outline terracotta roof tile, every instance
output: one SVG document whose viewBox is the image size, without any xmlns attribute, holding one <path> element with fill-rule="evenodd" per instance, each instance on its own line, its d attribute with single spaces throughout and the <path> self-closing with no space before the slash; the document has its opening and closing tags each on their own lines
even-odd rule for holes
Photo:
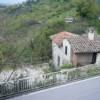
<svg viewBox="0 0 100 100">
<path fill-rule="evenodd" d="M 65 37 L 74 36 L 75 34 L 74 33 L 66 32 L 62 32 L 55 34 L 49 37 L 53 40 L 52 41 L 59 45 L 61 45 L 63 40 Z"/>
<path fill-rule="evenodd" d="M 72 37 L 66 37 L 66 39 L 70 42 L 72 50 L 76 53 L 85 53 L 83 52 L 87 53 L 98 52 L 100 52 L 100 37 L 99 39 L 100 36 L 98 35 L 95 36 L 97 37 L 93 40 L 92 41 L 87 38 L 83 37 L 84 36 L 80 36 L 74 37 L 76 36 Z"/>
<path fill-rule="evenodd" d="M 96 52 L 100 52 L 100 35 L 95 34 L 95 37 L 93 41 L 92 39 L 92 41 L 88 39 L 88 35 L 87 34 L 83 35 L 80 36 L 69 32 L 60 32 L 60 33 L 53 35 L 50 37 L 54 43 L 55 42 L 57 45 L 61 45 L 63 41 L 63 39 L 67 39 L 71 45 L 71 47 L 75 54 L 76 53 L 89 53 Z"/>
<path fill-rule="evenodd" d="M 87 34 L 81 35 L 83 36 L 76 35 L 72 33 L 68 32 L 60 32 L 60 33 L 53 35 L 50 37 L 54 43 L 55 42 L 57 45 L 61 45 L 63 41 L 64 38 L 68 40 L 71 45 L 71 47 L 75 54 L 76 53 L 89 53 L 96 52 L 100 52 L 100 35 L 95 34 L 94 40 L 92 40 L 92 41 L 88 39 L 88 35 Z"/>
</svg>

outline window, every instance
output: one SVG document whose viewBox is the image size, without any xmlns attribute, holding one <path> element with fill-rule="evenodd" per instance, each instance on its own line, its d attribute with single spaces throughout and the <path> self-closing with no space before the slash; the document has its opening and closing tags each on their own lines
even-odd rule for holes
<svg viewBox="0 0 100 100">
<path fill-rule="evenodd" d="M 58 55 L 58 66 L 60 66 L 60 57 Z"/>
<path fill-rule="evenodd" d="M 65 46 L 65 53 L 67 56 L 67 46 Z"/>
</svg>

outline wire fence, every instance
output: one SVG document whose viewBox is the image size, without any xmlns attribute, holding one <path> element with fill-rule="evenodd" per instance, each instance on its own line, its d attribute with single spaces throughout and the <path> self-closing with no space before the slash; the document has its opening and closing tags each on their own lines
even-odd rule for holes
<svg viewBox="0 0 100 100">
<path fill-rule="evenodd" d="M 94 65 L 90 65 L 86 66 L 77 68 L 62 70 L 57 72 L 50 73 L 39 76 L 37 78 L 29 77 L 21 79 L 15 81 L 11 81 L 5 82 L 0 83 L 0 99 L 4 99 L 3 100 L 10 97 L 10 98 L 17 95 L 23 94 L 29 92 L 33 92 L 50 87 L 52 87 L 58 85 L 63 84 L 77 80 L 78 80 L 91 77 L 92 76 L 100 75 L 100 66 Z"/>
</svg>

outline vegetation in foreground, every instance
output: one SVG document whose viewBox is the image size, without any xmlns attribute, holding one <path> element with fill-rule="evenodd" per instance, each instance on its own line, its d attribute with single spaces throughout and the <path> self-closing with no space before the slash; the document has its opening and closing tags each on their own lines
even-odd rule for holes
<svg viewBox="0 0 100 100">
<path fill-rule="evenodd" d="M 67 31 L 74 32 L 78 34 L 80 34 L 84 33 L 84 32 L 88 26 L 95 26 L 96 29 L 99 34 L 100 30 L 100 22 L 99 18 L 100 10 L 100 0 L 52 0 L 37 0 L 37 2 L 34 2 L 34 0 L 28 0 L 28 1 L 22 4 L 15 5 L 11 6 L 1 6 L 0 11 L 0 62 L 1 68 L 6 63 L 13 63 L 12 66 L 14 66 L 13 64 L 25 62 L 30 63 L 34 62 L 35 57 L 40 58 L 47 57 L 51 58 L 51 42 L 49 38 L 49 36 L 58 32 L 63 31 Z M 70 17 L 74 17 L 76 20 L 76 22 L 74 23 L 65 23 L 65 19 Z"/>
<path fill-rule="evenodd" d="M 60 68 L 65 69 L 75 68 L 74 67 L 74 65 L 70 64 L 65 64 Z"/>
</svg>

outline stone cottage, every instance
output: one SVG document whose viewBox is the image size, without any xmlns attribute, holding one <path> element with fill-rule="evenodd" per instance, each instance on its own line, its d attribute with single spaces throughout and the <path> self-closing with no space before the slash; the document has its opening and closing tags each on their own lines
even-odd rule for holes
<svg viewBox="0 0 100 100">
<path fill-rule="evenodd" d="M 65 32 L 61 32 L 57 34 L 53 35 L 50 37 L 52 40 L 52 51 L 53 63 L 55 67 L 58 67 L 63 65 L 64 64 L 73 64 L 75 66 L 79 66 L 91 64 L 100 64 L 100 35 L 97 35 L 93 29 L 89 29 L 88 34 L 79 35 L 73 34 L 75 33 Z"/>
</svg>

